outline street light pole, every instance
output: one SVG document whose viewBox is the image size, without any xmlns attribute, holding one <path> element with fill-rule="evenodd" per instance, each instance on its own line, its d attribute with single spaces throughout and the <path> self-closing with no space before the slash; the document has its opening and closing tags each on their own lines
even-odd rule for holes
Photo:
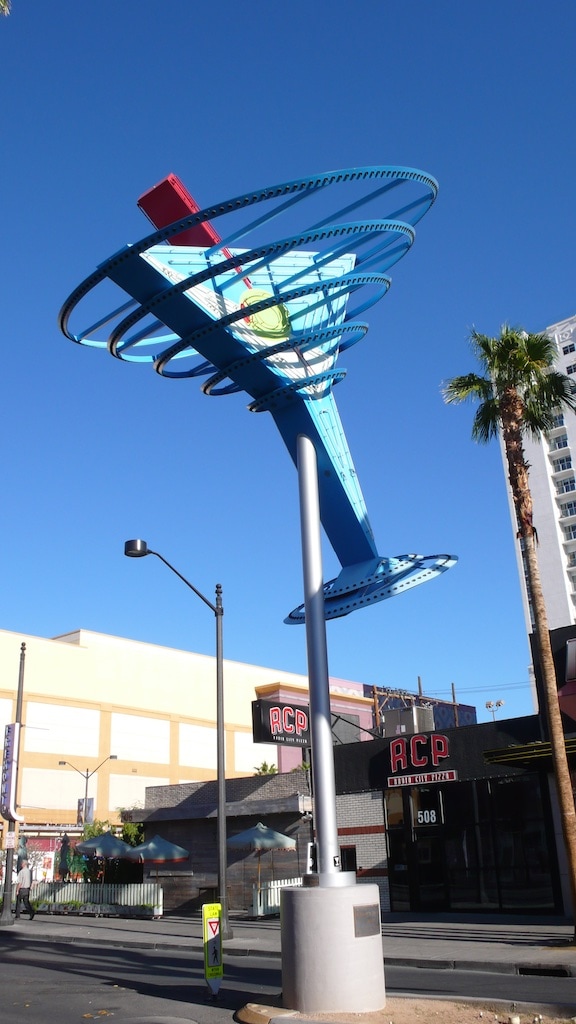
<svg viewBox="0 0 576 1024">
<path fill-rule="evenodd" d="M 89 779 L 108 761 L 117 759 L 117 755 L 108 755 L 97 767 L 90 772 L 88 768 L 84 771 L 81 770 L 71 763 L 65 760 L 61 760 L 58 762 L 59 766 L 69 766 L 85 779 L 85 793 L 82 820 L 83 827 L 85 827 L 87 823 L 88 788 Z"/>
<path fill-rule="evenodd" d="M 12 896 L 12 880 L 14 853 L 15 829 L 15 820 L 11 818 L 8 822 L 8 835 L 12 836 L 7 845 L 2 909 L 0 915 L 0 927 L 14 925 L 14 918 L 11 910 Z M 16 777 L 14 781 L 16 794 L 17 790 L 20 728 L 22 722 L 24 673 L 26 650 L 26 643 L 21 644 L 15 720 L 17 727 L 17 748 L 15 754 L 15 767 Z"/>
<path fill-rule="evenodd" d="M 143 557 L 149 555 L 155 555 L 190 589 L 194 592 L 213 613 L 216 621 L 216 715 L 217 737 L 217 845 L 219 901 L 221 905 L 221 939 L 231 939 L 233 935 L 229 922 L 227 888 L 226 813 L 225 746 L 223 666 L 223 616 L 222 585 L 216 583 L 214 604 L 159 553 L 148 548 L 147 543 L 140 539 L 125 541 L 124 554 L 129 557 Z"/>
</svg>

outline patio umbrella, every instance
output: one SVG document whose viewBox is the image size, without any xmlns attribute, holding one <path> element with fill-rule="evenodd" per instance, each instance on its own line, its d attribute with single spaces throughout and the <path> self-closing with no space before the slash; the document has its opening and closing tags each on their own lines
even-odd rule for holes
<svg viewBox="0 0 576 1024">
<path fill-rule="evenodd" d="M 181 862 L 185 860 L 190 856 L 189 851 L 169 841 L 158 835 L 156 835 L 150 839 L 135 847 L 131 847 L 128 855 L 128 859 L 142 863 L 148 863 L 157 865 L 169 862 Z M 158 878 L 158 867 L 156 867 L 156 881 Z"/>
<path fill-rule="evenodd" d="M 238 849 L 248 849 L 256 852 L 258 860 L 257 886 L 260 891 L 260 860 L 262 852 L 283 849 L 296 849 L 296 843 L 293 839 L 266 826 L 259 821 L 255 826 L 229 838 L 226 846 Z"/>
<path fill-rule="evenodd" d="M 128 859 L 128 855 L 132 848 L 131 846 L 115 836 L 110 832 L 104 832 L 102 834 L 81 842 L 76 845 L 76 851 L 88 857 L 95 857 L 107 860 Z M 104 884 L 105 878 L 105 871 L 102 875 L 102 884 Z"/>
<path fill-rule="evenodd" d="M 150 839 L 135 847 L 130 848 L 130 852 L 129 859 L 145 863 L 150 863 L 159 864 L 167 862 L 178 862 L 186 860 L 190 856 L 189 851 L 169 841 L 158 835 L 156 835 Z"/>
<path fill-rule="evenodd" d="M 128 859 L 128 855 L 133 848 L 131 846 L 115 836 L 110 832 L 104 832 L 102 834 L 81 842 L 76 845 L 76 849 L 85 856 L 94 856 L 106 859 Z"/>
</svg>

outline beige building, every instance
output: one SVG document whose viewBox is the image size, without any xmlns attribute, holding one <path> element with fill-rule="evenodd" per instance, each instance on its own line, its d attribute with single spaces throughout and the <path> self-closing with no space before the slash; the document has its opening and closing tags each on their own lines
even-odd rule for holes
<svg viewBox="0 0 576 1024">
<path fill-rule="evenodd" d="M 0 730 L 15 720 L 21 646 L 25 644 L 22 729 L 18 778 L 17 806 L 27 826 L 74 826 L 78 819 L 78 802 L 85 797 L 87 774 L 89 807 L 92 799 L 95 818 L 119 821 L 119 808 L 144 806 L 146 787 L 206 781 L 216 777 L 216 677 L 215 658 L 83 630 L 48 639 L 0 630 Z M 289 694 L 296 703 L 307 703 L 307 676 L 225 660 L 224 685 L 227 778 L 251 775 L 263 761 L 276 765 L 283 755 L 276 744 L 254 744 L 252 737 L 252 702 L 259 697 Z M 332 679 L 334 693 L 346 696 L 347 706 L 369 715 L 372 703 L 361 684 Z"/>
</svg>

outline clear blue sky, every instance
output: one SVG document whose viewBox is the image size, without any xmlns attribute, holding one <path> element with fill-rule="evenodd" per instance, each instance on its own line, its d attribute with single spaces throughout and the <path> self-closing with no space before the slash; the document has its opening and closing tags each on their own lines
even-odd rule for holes
<svg viewBox="0 0 576 1024">
<path fill-rule="evenodd" d="M 574 274 L 575 61 L 576 5 L 565 0 L 466 0 L 294 0 L 285 4 L 132 0 L 48 4 L 14 0 L 12 16 L 0 20 L 2 255 L 0 280 L 3 364 L 1 383 L 0 628 L 50 637 L 79 627 L 213 654 L 214 630 L 209 611 L 156 559 L 134 561 L 123 558 L 123 540 L 142 536 L 210 597 L 223 584 L 225 654 L 229 659 L 305 672 L 305 631 L 283 625 L 283 617 L 303 599 L 296 473 L 270 418 L 248 414 L 243 396 L 205 399 L 196 382 L 162 380 L 148 367 L 121 364 L 104 353 L 77 347 L 58 334 L 57 311 L 69 292 L 109 254 L 149 232 L 135 198 L 173 170 L 204 205 L 257 187 L 324 170 L 367 164 L 402 164 L 427 170 L 441 182 L 439 200 L 418 227 L 415 246 L 393 271 L 392 290 L 370 314 L 371 332 L 344 360 L 349 376 L 335 392 L 381 554 L 453 552 L 461 559 L 456 569 L 408 594 L 328 624 L 330 673 L 341 678 L 414 690 L 421 675 L 425 692 L 449 699 L 452 682 L 460 700 L 476 704 L 484 720 L 486 700 L 504 699 L 506 714 L 529 714 L 528 653 L 499 448 L 475 446 L 470 439 L 472 409 L 445 407 L 439 390 L 443 379 L 474 368 L 467 340 L 470 327 L 495 334 L 504 320 L 536 332 L 575 313 Z M 339 564 L 327 546 L 324 575 L 335 576 Z"/>
</svg>

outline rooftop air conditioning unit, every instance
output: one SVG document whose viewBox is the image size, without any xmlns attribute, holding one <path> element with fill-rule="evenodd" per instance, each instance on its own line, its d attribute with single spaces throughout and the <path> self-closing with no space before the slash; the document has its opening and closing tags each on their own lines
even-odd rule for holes
<svg viewBox="0 0 576 1024">
<path fill-rule="evenodd" d="M 381 714 L 381 720 L 383 736 L 387 738 L 405 734 L 412 735 L 416 733 L 435 731 L 433 708 L 413 705 L 406 708 L 387 710 Z"/>
</svg>

